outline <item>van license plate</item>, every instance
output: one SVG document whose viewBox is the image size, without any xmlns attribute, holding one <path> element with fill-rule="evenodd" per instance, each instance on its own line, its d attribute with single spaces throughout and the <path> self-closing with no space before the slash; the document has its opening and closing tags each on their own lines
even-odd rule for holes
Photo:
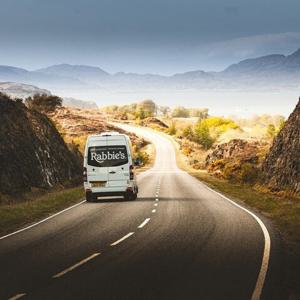
<svg viewBox="0 0 300 300">
<path fill-rule="evenodd" d="M 106 182 L 91 182 L 91 186 L 94 187 L 104 187 L 106 184 Z"/>
</svg>

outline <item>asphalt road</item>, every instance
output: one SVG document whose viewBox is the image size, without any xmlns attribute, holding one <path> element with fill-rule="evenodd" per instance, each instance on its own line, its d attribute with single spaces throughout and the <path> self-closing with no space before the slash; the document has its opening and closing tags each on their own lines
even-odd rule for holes
<svg viewBox="0 0 300 300">
<path fill-rule="evenodd" d="M 284 291 L 282 285 L 280 242 L 270 223 L 259 216 L 267 228 L 267 233 L 270 237 L 270 246 L 266 240 L 266 234 L 254 216 L 211 190 L 194 178 L 177 168 L 174 148 L 170 141 L 156 133 L 147 130 L 135 129 L 139 134 L 143 134 L 155 144 L 157 157 L 153 168 L 139 175 L 138 180 L 140 193 L 137 201 L 125 201 L 121 199 L 110 199 L 93 203 L 83 203 L 29 229 L 0 240 L 0 299 L 7 299 L 11 297 L 29 299 L 232 299 L 284 299 Z"/>
</svg>

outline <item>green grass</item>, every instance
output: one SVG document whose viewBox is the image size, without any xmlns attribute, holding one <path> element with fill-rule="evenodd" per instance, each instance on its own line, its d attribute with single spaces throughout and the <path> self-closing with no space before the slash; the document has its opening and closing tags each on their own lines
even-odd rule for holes
<svg viewBox="0 0 300 300">
<path fill-rule="evenodd" d="M 37 221 L 41 219 L 49 216 L 73 204 L 80 202 L 84 197 L 84 191 L 82 186 L 79 187 L 64 189 L 63 190 L 50 192 L 41 196 L 35 197 L 37 196 L 30 197 L 26 200 L 21 202 L 16 202 L 13 204 L 4 204 L 0 205 L 0 234 L 1 236 L 13 231 L 19 229 Z"/>
</svg>

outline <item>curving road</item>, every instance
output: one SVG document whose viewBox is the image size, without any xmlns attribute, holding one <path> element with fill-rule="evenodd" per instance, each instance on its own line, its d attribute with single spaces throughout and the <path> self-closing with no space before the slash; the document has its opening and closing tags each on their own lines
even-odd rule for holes
<svg viewBox="0 0 300 300">
<path fill-rule="evenodd" d="M 127 130 L 131 130 L 149 139 L 155 144 L 157 158 L 153 168 L 139 175 L 138 179 L 140 192 L 137 200 L 128 202 L 118 199 L 112 199 L 95 203 L 83 203 L 72 208 L 31 228 L 0 240 L 0 299 L 90 299 L 260 299 L 284 299 L 281 274 L 281 257 L 278 239 L 268 222 L 237 206 L 229 200 L 211 190 L 194 178 L 177 168 L 174 148 L 170 141 L 157 133 L 149 130 L 127 126 Z M 262 231 L 265 223 L 268 229 Z"/>
</svg>

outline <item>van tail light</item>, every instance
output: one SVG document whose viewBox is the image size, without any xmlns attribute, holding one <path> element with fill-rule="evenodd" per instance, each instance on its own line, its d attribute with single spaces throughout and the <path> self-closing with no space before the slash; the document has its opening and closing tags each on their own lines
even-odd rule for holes
<svg viewBox="0 0 300 300">
<path fill-rule="evenodd" d="M 134 178 L 134 169 L 133 165 L 130 165 L 130 169 L 129 167 L 130 171 L 130 180 L 133 180 Z"/>
<path fill-rule="evenodd" d="M 88 168 L 84 167 L 83 172 L 83 181 L 86 182 L 87 182 L 87 169 Z"/>
</svg>

